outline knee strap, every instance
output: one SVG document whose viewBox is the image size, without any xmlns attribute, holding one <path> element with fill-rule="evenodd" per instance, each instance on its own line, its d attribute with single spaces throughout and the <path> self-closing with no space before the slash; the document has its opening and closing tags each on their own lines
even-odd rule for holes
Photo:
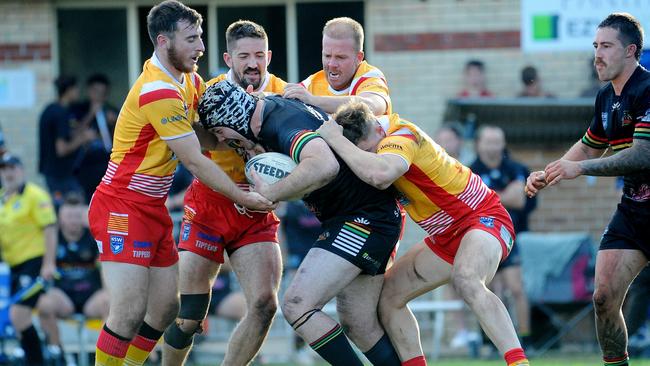
<svg viewBox="0 0 650 366">
<path fill-rule="evenodd" d="M 189 334 L 182 331 L 176 322 L 174 322 L 165 330 L 164 335 L 164 339 L 165 343 L 174 348 L 180 350 L 184 349 L 191 345 L 193 341 L 194 332 Z"/>
<path fill-rule="evenodd" d="M 202 321 L 207 315 L 208 310 L 210 302 L 210 296 L 209 292 L 204 294 L 197 294 L 185 295 L 181 294 L 180 299 L 180 308 L 178 317 L 181 319 L 186 319 L 191 320 Z"/>
<path fill-rule="evenodd" d="M 296 330 L 303 325 L 314 315 L 318 312 L 321 312 L 321 309 L 313 309 L 306 312 L 300 316 L 300 317 L 290 324 L 293 328 L 295 330 Z"/>
</svg>

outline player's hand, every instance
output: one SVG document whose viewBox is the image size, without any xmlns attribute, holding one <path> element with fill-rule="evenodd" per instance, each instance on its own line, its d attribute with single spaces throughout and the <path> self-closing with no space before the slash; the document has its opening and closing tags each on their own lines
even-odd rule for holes
<svg viewBox="0 0 650 366">
<path fill-rule="evenodd" d="M 316 131 L 326 142 L 330 142 L 334 138 L 339 137 L 343 135 L 343 128 L 331 118 L 330 118 L 321 125 Z"/>
<path fill-rule="evenodd" d="M 285 85 L 283 96 L 285 98 L 294 98 L 300 100 L 305 103 L 309 104 L 313 104 L 312 101 L 312 95 L 305 87 L 300 84 L 290 84 Z"/>
<path fill-rule="evenodd" d="M 252 211 L 262 212 L 266 212 L 271 211 L 277 207 L 277 203 L 272 202 L 259 193 L 255 191 L 251 191 L 246 193 L 245 199 L 242 203 L 246 208 Z"/>
<path fill-rule="evenodd" d="M 564 179 L 573 179 L 581 175 L 582 171 L 580 167 L 580 163 L 576 161 L 572 161 L 563 159 L 559 159 L 547 165 L 545 169 L 546 182 L 549 187 L 558 183 Z"/>
<path fill-rule="evenodd" d="M 52 281 L 57 273 L 56 265 L 52 263 L 48 264 L 49 263 L 43 263 L 40 270 L 40 275 L 44 280 L 48 281 Z"/>
<path fill-rule="evenodd" d="M 530 198 L 534 197 L 538 192 L 546 186 L 545 171 L 534 171 L 528 176 L 524 190 L 527 196 Z"/>
</svg>

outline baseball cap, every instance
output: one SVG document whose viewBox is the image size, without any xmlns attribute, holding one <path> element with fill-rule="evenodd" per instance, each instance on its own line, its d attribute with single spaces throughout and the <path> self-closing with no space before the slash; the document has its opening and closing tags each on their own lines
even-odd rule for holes
<svg viewBox="0 0 650 366">
<path fill-rule="evenodd" d="M 22 166 L 22 162 L 17 156 L 7 153 L 5 153 L 0 159 L 0 168 L 7 166 Z"/>
</svg>

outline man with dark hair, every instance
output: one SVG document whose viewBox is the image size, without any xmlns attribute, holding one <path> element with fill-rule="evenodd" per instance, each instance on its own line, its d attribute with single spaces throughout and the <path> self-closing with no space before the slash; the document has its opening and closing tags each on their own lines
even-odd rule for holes
<svg viewBox="0 0 650 366">
<path fill-rule="evenodd" d="M 154 54 L 144 64 L 142 73 L 129 92 L 118 118 L 111 157 L 106 172 L 93 197 L 89 212 L 90 229 L 97 242 L 106 286 L 111 296 L 109 315 L 97 341 L 96 365 L 142 365 L 164 331 L 178 315 L 178 254 L 172 235 L 173 224 L 164 203 L 179 160 L 189 171 L 211 188 L 219 191 L 234 201 L 252 209 L 265 211 L 273 208 L 272 203 L 256 193 L 243 191 L 232 182 L 226 174 L 201 153 L 200 145 L 191 124 L 198 119 L 196 112 L 199 98 L 204 89 L 204 83 L 196 72 L 198 59 L 204 53 L 200 13 L 174 0 L 167 0 L 153 7 L 147 17 L 148 28 L 154 45 Z"/>
<path fill-rule="evenodd" d="M 49 194 L 36 185 L 25 181 L 25 173 L 21 160 L 16 156 L 5 153 L 0 160 L 0 179 L 3 187 L 0 191 L 0 247 L 3 261 L 7 263 L 11 270 L 11 296 L 34 285 L 40 275 L 40 281 L 51 281 L 56 271 L 56 216 Z M 32 322 L 32 312 L 42 292 L 42 285 L 38 291 L 28 291 L 9 308 L 10 319 L 20 341 L 20 345 L 25 352 L 27 366 L 42 366 L 44 361 L 39 335 Z"/>
<path fill-rule="evenodd" d="M 643 31 L 641 25 L 632 15 L 625 13 L 613 13 L 599 24 L 593 44 L 595 51 L 594 64 L 600 80 L 609 82 L 596 96 L 594 117 L 585 135 L 568 150 L 562 158 L 547 165 L 544 171 L 537 171 L 530 174 L 527 181 L 526 190 L 529 196 L 534 196 L 544 187 L 554 185 L 565 179 L 573 179 L 581 175 L 598 176 L 622 176 L 624 181 L 622 199 L 602 237 L 596 263 L 594 302 L 596 317 L 597 333 L 605 365 L 628 366 L 627 343 L 627 332 L 621 309 L 629 285 L 641 270 L 647 266 L 650 255 L 650 157 L 650 73 L 639 64 L 640 53 L 643 46 Z M 609 147 L 618 152 L 612 156 L 603 157 L 604 153 Z"/>
<path fill-rule="evenodd" d="M 494 96 L 492 92 L 487 89 L 485 77 L 485 66 L 482 61 L 474 59 L 467 62 L 464 68 L 463 77 L 464 88 L 458 94 L 458 98 L 469 98 L 492 97 Z"/>
<path fill-rule="evenodd" d="M 224 359 L 223 365 L 246 365 L 255 357 L 266 337 L 278 305 L 277 295 L 282 269 L 281 254 L 278 245 L 277 233 L 279 222 L 274 213 L 248 211 L 235 205 L 233 200 L 195 179 L 185 194 L 182 233 L 179 242 L 179 253 L 181 308 L 177 321 L 169 326 L 165 333 L 165 346 L 163 352 L 163 365 L 175 366 L 183 364 L 191 348 L 194 334 L 200 331 L 202 322 L 207 314 L 213 283 L 224 260 L 224 252 L 228 254 L 229 261 L 240 282 L 246 301 L 246 314 L 233 332 Z M 272 57 L 264 27 L 250 21 L 239 20 L 226 29 L 227 51 L 222 57 L 230 68 L 229 72 L 218 76 L 206 84 L 211 85 L 226 79 L 244 89 L 254 92 L 282 93 L 286 83 L 266 70 Z M 245 189 L 249 188 L 244 172 L 244 156 L 232 149 L 216 148 L 206 153 L 236 184 Z"/>
<path fill-rule="evenodd" d="M 553 95 L 542 90 L 542 83 L 539 78 L 537 69 L 533 66 L 527 66 L 522 69 L 521 74 L 521 81 L 523 85 L 523 90 L 519 93 L 518 97 L 553 97 Z"/>
<path fill-rule="evenodd" d="M 78 99 L 78 90 L 76 78 L 67 76 L 59 76 L 54 83 L 57 93 L 57 100 L 46 107 L 41 115 L 39 123 L 39 171 L 44 177 L 48 188 L 57 207 L 62 201 L 63 197 L 67 192 L 76 191 L 81 191 L 81 187 L 73 172 L 77 166 L 81 147 L 96 138 L 94 131 L 79 128 L 79 124 L 69 106 Z"/>
<path fill-rule="evenodd" d="M 362 365 L 345 336 L 344 331 L 363 352 L 373 365 L 400 365 L 399 359 L 389 339 L 379 323 L 376 311 L 385 269 L 399 237 L 401 225 L 401 216 L 392 190 L 381 191 L 360 181 L 343 162 L 327 146 L 314 131 L 329 117 L 322 109 L 295 100 L 272 96 L 259 100 L 228 81 L 224 80 L 208 88 L 199 106 L 201 123 L 221 141 L 237 142 L 241 148 L 251 151 L 275 151 L 291 156 L 297 165 L 290 175 L 272 185 L 263 184 L 258 178 L 254 189 L 273 201 L 302 197 L 323 224 L 323 232 L 306 256 L 286 292 L 281 306 L 285 317 L 299 335 L 331 365 L 358 366 Z M 333 297 L 337 297 L 337 308 L 341 325 L 320 310 Z"/>
<path fill-rule="evenodd" d="M 107 167 L 112 146 L 113 133 L 119 110 L 107 103 L 110 86 L 108 78 L 103 74 L 93 74 L 86 80 L 86 92 L 89 99 L 72 106 L 72 110 L 79 122 L 80 128 L 84 130 L 92 130 L 97 138 L 82 146 L 79 162 L 75 173 L 85 195 L 85 201 L 89 202 Z"/>
</svg>

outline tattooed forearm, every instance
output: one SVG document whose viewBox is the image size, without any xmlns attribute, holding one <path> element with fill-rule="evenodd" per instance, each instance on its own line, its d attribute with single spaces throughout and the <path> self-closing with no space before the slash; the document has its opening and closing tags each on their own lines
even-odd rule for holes
<svg viewBox="0 0 650 366">
<path fill-rule="evenodd" d="M 609 157 L 596 159 L 586 160 L 580 162 L 581 174 L 595 176 L 618 176 L 650 169 L 650 141 L 634 139 L 633 146 Z"/>
</svg>

